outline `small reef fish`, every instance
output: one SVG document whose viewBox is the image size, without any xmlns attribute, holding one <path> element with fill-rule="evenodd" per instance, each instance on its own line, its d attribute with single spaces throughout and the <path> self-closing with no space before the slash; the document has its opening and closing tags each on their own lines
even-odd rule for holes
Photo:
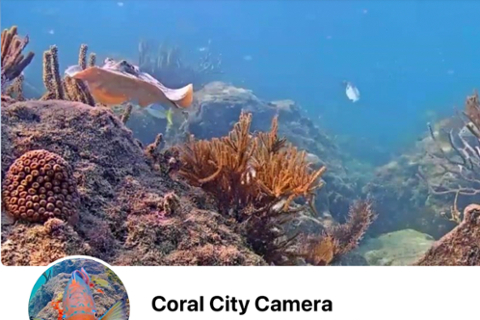
<svg viewBox="0 0 480 320">
<path fill-rule="evenodd" d="M 153 107 L 148 107 L 146 110 L 152 117 L 160 119 L 166 119 L 167 121 L 168 126 L 172 126 L 173 124 L 173 112 L 170 108 L 165 111 L 165 110 L 154 109 Z"/>
<path fill-rule="evenodd" d="M 152 104 L 157 103 L 165 104 L 179 108 L 187 108 L 192 104 L 193 98 L 193 87 L 191 83 L 184 87 L 177 89 L 168 88 L 150 75 L 140 71 L 138 67 L 123 60 L 117 62 L 113 59 L 107 58 L 103 67 L 93 66 L 82 70 L 80 66 L 76 65 L 68 67 L 65 74 L 73 78 L 81 80 L 86 82 L 95 101 L 109 106 L 122 104 L 129 101 L 133 101 L 142 107 L 146 107 Z"/>
<path fill-rule="evenodd" d="M 110 288 L 109 282 L 101 278 L 94 275 L 91 278 L 92 282 L 104 288 Z"/>
<path fill-rule="evenodd" d="M 306 153 L 305 160 L 309 163 L 313 165 L 317 165 L 317 164 L 321 163 L 321 162 L 320 158 L 316 155 L 312 153 Z"/>
<path fill-rule="evenodd" d="M 253 59 L 254 58 L 250 55 L 246 55 L 242 58 L 246 61 L 252 61 Z"/>
<path fill-rule="evenodd" d="M 357 87 L 350 82 L 345 81 L 343 82 L 346 87 L 345 91 L 346 95 L 351 101 L 355 103 L 356 102 L 360 99 L 360 93 Z"/>
<path fill-rule="evenodd" d="M 98 318 L 96 315 L 96 308 L 92 293 L 89 286 L 83 279 L 84 273 L 78 270 L 73 272 L 64 292 L 62 304 L 63 309 L 59 309 L 58 304 L 53 306 L 59 311 L 59 319 L 68 320 L 127 320 L 124 303 L 120 301 L 114 304 L 102 317 Z"/>
</svg>

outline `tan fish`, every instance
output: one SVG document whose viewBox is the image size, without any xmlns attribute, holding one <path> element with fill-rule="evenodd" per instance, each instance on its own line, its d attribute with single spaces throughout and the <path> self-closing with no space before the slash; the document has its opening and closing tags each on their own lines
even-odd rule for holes
<svg viewBox="0 0 480 320">
<path fill-rule="evenodd" d="M 133 101 L 142 107 L 146 107 L 154 103 L 161 103 L 171 105 L 180 108 L 187 108 L 192 104 L 193 98 L 193 87 L 191 83 L 186 86 L 178 89 L 168 88 L 150 75 L 140 71 L 138 67 L 131 64 L 124 60 L 116 62 L 112 59 L 106 58 L 104 66 L 100 67 L 96 66 L 82 70 L 79 66 L 71 66 L 64 72 L 69 76 L 73 78 L 82 80 L 86 82 L 92 95 L 97 102 L 107 105 L 116 105 L 124 103 L 128 101 Z"/>
<path fill-rule="evenodd" d="M 92 282 L 104 288 L 110 288 L 109 282 L 97 276 L 93 275 L 91 277 Z"/>
</svg>

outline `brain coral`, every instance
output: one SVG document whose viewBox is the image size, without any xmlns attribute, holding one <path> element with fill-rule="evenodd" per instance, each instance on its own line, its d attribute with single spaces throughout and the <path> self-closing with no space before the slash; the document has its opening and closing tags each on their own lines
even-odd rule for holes
<svg viewBox="0 0 480 320">
<path fill-rule="evenodd" d="M 3 186 L 3 199 L 7 212 L 17 220 L 21 220 L 33 222 L 43 222 L 54 217 L 67 221 L 71 221 L 77 217 L 78 213 L 77 211 L 79 199 L 75 180 L 73 177 L 73 171 L 66 161 L 60 156 L 54 153 L 44 150 L 34 150 L 24 154 L 12 164 L 7 173 Z"/>
</svg>

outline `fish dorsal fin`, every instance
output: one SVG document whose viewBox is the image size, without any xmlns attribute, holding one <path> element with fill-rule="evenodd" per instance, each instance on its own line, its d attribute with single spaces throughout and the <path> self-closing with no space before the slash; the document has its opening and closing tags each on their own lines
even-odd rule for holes
<svg viewBox="0 0 480 320">
<path fill-rule="evenodd" d="M 125 307 L 123 301 L 119 301 L 113 305 L 99 320 L 128 320 L 128 318 L 126 314 Z"/>
<path fill-rule="evenodd" d="M 77 73 L 81 72 L 82 70 L 81 66 L 77 65 L 71 65 L 73 66 L 69 66 L 65 71 L 65 75 L 66 75 L 70 77 L 74 77 Z"/>
<path fill-rule="evenodd" d="M 175 89 L 166 88 L 164 87 L 163 91 L 168 100 L 170 100 L 176 107 L 181 108 L 188 108 L 192 104 L 193 98 L 193 84 L 189 84 L 181 88 Z"/>
</svg>

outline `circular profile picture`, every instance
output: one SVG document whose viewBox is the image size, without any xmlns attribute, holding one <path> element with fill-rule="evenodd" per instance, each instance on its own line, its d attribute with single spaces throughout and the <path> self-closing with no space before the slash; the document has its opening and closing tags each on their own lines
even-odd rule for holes
<svg viewBox="0 0 480 320">
<path fill-rule="evenodd" d="M 122 282 L 112 270 L 105 264 L 95 259 L 84 257 L 72 257 L 55 262 L 41 276 L 36 283 L 32 291 L 29 302 L 29 315 L 31 320 L 125 320 L 129 319 L 129 302 L 126 290 Z"/>
</svg>

